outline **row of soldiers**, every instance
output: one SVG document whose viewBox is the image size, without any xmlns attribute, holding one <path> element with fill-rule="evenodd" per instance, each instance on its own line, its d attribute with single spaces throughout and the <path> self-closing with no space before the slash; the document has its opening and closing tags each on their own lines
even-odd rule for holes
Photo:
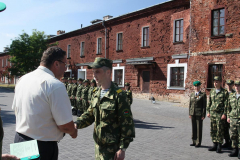
<svg viewBox="0 0 240 160">
<path fill-rule="evenodd" d="M 71 78 L 63 77 L 62 80 L 66 88 L 68 96 L 69 96 L 72 108 L 72 114 L 77 116 L 80 117 L 83 112 L 87 111 L 88 108 L 91 103 L 92 94 L 98 90 L 97 84 L 96 86 L 96 82 L 93 78 L 90 82 L 88 79 L 84 80 L 82 78 L 76 79 L 75 77 Z M 129 83 L 125 83 L 125 92 L 127 96 L 127 100 L 130 105 L 131 105 L 133 100 L 132 95 L 132 93 L 130 89 L 130 85 Z M 116 86 L 119 86 L 117 85 L 119 84 L 115 83 Z"/>
</svg>

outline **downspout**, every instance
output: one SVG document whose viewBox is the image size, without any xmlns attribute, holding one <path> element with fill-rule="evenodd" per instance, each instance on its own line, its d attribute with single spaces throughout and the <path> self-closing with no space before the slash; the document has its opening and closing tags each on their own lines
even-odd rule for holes
<svg viewBox="0 0 240 160">
<path fill-rule="evenodd" d="M 107 37 L 107 29 L 104 23 L 106 21 L 103 20 L 102 24 L 105 29 L 105 58 L 107 58 L 106 55 L 106 43 L 107 39 L 106 41 Z"/>
<path fill-rule="evenodd" d="M 189 63 L 190 56 L 191 50 L 190 49 L 191 45 L 190 47 L 191 41 L 191 37 L 192 39 L 191 35 L 192 21 L 191 15 L 192 17 L 191 10 L 191 6 L 192 0 L 190 0 L 190 24 L 189 37 L 189 49 L 188 62 Z"/>
</svg>

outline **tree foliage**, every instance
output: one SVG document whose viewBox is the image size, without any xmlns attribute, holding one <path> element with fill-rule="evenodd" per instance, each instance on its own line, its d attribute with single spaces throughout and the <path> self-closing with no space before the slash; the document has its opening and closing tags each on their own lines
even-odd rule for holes
<svg viewBox="0 0 240 160">
<path fill-rule="evenodd" d="M 8 69 L 11 73 L 11 75 L 15 75 L 20 76 L 18 75 L 23 75 L 34 70 L 39 66 L 42 54 L 47 48 L 47 36 L 42 32 L 35 30 L 33 30 L 32 35 L 29 35 L 23 31 L 23 33 L 13 40 L 12 43 L 8 49 L 8 54 L 11 56 L 10 61 L 12 63 L 12 67 Z"/>
</svg>

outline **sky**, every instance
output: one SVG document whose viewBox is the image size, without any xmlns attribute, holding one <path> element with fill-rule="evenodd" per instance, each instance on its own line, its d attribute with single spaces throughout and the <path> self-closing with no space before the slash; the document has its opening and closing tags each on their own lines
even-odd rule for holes
<svg viewBox="0 0 240 160">
<path fill-rule="evenodd" d="M 13 40 L 23 33 L 23 31 L 31 35 L 34 28 L 38 31 L 44 31 L 46 35 L 56 35 L 58 30 L 65 30 L 66 33 L 81 28 L 81 23 L 85 27 L 91 25 L 90 21 L 97 19 L 102 19 L 104 16 L 109 15 L 116 17 L 127 13 L 132 12 L 155 5 L 169 0 L 0 0 L 0 2 L 5 3 L 7 7 L 5 11 L 0 12 L 0 52 L 3 52 L 4 47 L 10 46 Z"/>
</svg>

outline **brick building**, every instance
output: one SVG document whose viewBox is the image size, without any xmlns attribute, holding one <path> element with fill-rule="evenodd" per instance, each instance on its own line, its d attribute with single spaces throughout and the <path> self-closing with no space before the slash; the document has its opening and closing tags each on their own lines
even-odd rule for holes
<svg viewBox="0 0 240 160">
<path fill-rule="evenodd" d="M 169 99 L 169 97 L 175 97 L 184 94 L 188 65 L 190 22 L 190 4 L 189 0 L 173 0 L 130 13 L 117 17 L 105 16 L 103 20 L 97 19 L 92 21 L 92 25 L 66 33 L 63 31 L 59 31 L 57 36 L 50 38 L 49 43 L 53 43 L 58 42 L 58 46 L 67 51 L 68 63 L 69 65 L 64 76 L 93 79 L 92 71 L 87 69 L 87 65 L 91 64 L 96 57 L 106 57 L 113 60 L 114 64 L 112 74 L 112 80 L 118 83 L 119 87 L 123 87 L 124 82 L 130 82 L 135 97 L 138 96 L 144 96 L 147 98 L 152 95 L 159 99 Z"/>
</svg>

